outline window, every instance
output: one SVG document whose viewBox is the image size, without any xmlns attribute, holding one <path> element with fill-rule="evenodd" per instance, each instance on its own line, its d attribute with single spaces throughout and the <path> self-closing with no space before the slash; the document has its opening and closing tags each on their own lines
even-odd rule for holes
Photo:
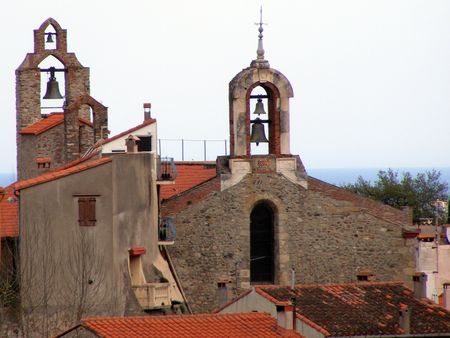
<svg viewBox="0 0 450 338">
<path fill-rule="evenodd" d="M 151 141 L 152 137 L 150 136 L 137 136 L 139 137 L 138 146 L 138 150 L 139 152 L 144 151 L 151 151 Z"/>
<path fill-rule="evenodd" d="M 86 196 L 82 197 L 78 197 L 79 216 L 79 225 L 82 226 L 94 226 L 96 222 L 96 197 L 90 196 Z"/>
</svg>

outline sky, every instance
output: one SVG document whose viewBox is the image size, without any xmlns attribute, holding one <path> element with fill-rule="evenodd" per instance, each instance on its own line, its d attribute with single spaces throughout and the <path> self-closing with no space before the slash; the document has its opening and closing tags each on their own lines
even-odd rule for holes
<svg viewBox="0 0 450 338">
<path fill-rule="evenodd" d="M 91 95 L 109 108 L 109 129 L 113 135 L 143 122 L 143 102 L 152 102 L 152 116 L 158 120 L 158 137 L 164 139 L 228 140 L 228 82 L 256 57 L 259 11 L 261 4 L 263 9 L 265 55 L 272 68 L 279 70 L 289 79 L 294 91 L 290 112 L 291 134 L 291 153 L 300 155 L 306 168 L 450 167 L 450 152 L 446 149 L 450 142 L 450 19 L 450 0 L 283 0 L 173 1 L 139 0 L 117 1 L 17 0 L 0 3 L 1 52 L 0 57 L 0 135 L 1 149 L 0 172 L 13 172 L 16 166 L 15 131 L 15 71 L 27 53 L 33 51 L 33 30 L 49 17 L 53 17 L 68 33 L 68 51 L 75 52 L 82 65 L 90 68 Z"/>
</svg>

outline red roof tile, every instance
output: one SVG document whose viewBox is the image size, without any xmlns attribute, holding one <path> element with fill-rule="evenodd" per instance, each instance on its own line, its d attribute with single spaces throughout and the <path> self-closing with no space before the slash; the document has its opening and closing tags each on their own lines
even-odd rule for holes
<svg viewBox="0 0 450 338">
<path fill-rule="evenodd" d="M 27 127 L 21 129 L 19 133 L 22 134 L 28 134 L 37 135 L 42 133 L 64 122 L 64 113 L 60 112 L 52 113 L 43 118 L 37 122 Z M 79 118 L 79 122 L 92 127 L 92 123 L 84 119 Z"/>
<path fill-rule="evenodd" d="M 169 199 L 169 198 L 180 194 L 216 176 L 217 176 L 216 170 L 216 166 L 215 162 L 175 162 L 177 172 L 177 176 L 173 185 L 167 185 L 161 186 L 160 195 L 161 199 Z"/>
<path fill-rule="evenodd" d="M 91 161 L 62 169 L 58 169 L 30 179 L 20 181 L 15 184 L 15 189 L 18 190 L 24 189 L 29 187 L 47 182 L 76 173 L 110 162 L 112 160 L 109 158 L 103 158 Z"/>
<path fill-rule="evenodd" d="M 278 326 L 276 320 L 266 313 L 241 313 L 239 314 L 215 314 L 172 316 L 153 316 L 131 317 L 99 318 L 90 318 L 82 320 L 82 326 L 93 332 L 98 336 L 108 338 L 157 337 L 196 337 L 212 338 L 229 337 L 237 338 L 244 337 L 298 337 L 303 337 L 292 330 L 287 330 Z M 65 337 L 63 334 L 58 337 Z M 74 328 L 67 333 L 77 328 Z"/>
<path fill-rule="evenodd" d="M 256 289 L 259 294 L 267 293 L 267 299 L 273 298 L 272 302 L 290 301 L 295 298 L 297 317 L 324 334 L 336 336 L 369 335 L 392 335 L 401 333 L 399 326 L 399 310 L 407 306 L 411 311 L 411 334 L 419 334 L 450 333 L 450 312 L 434 304 L 416 299 L 411 290 L 407 288 L 400 282 L 361 282 L 359 283 L 310 285 L 296 285 L 294 289 L 284 286 L 257 286 Z"/>
<path fill-rule="evenodd" d="M 5 195 L 0 195 L 0 238 L 5 237 L 18 237 L 18 201 L 14 193 L 13 184 L 5 188 Z"/>
<path fill-rule="evenodd" d="M 309 176 L 308 179 L 308 190 L 323 194 L 337 200 L 348 201 L 357 207 L 363 209 L 368 213 L 383 220 L 400 225 L 411 225 L 412 221 L 412 216 L 410 214 L 408 209 L 402 210 L 394 208 L 379 201 L 370 198 L 364 197 L 340 187 L 338 187 Z"/>
</svg>

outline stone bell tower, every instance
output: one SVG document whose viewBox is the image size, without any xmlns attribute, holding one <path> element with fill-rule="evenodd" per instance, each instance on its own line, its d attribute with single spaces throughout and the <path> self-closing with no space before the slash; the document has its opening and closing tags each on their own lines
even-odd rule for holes
<svg viewBox="0 0 450 338">
<path fill-rule="evenodd" d="M 67 52 L 67 31 L 61 27 L 55 19 L 49 18 L 43 22 L 39 28 L 34 31 L 34 53 L 28 53 L 20 66 L 16 69 L 16 118 L 17 140 L 17 165 L 18 179 L 26 179 L 40 174 L 45 171 L 79 158 L 89 147 L 102 138 L 107 137 L 107 108 L 95 100 L 90 96 L 89 69 L 81 65 L 74 53 Z M 46 93 L 41 92 L 41 78 L 43 72 L 49 74 Z M 55 76 L 60 76 L 64 83 L 62 96 Z M 45 66 L 48 62 L 59 64 L 54 66 Z"/>
<path fill-rule="evenodd" d="M 306 173 L 299 156 L 290 155 L 290 112 L 289 101 L 293 94 L 293 90 L 289 81 L 281 72 L 270 67 L 269 62 L 265 58 L 263 44 L 263 25 L 261 17 L 259 25 L 259 34 L 258 39 L 257 58 L 251 62 L 250 67 L 245 68 L 232 79 L 229 86 L 230 156 L 228 162 L 231 175 L 222 175 L 222 190 L 223 190 L 237 183 L 248 173 L 275 172 L 281 173 L 294 182 L 307 188 Z M 266 154 L 252 153 L 252 142 L 257 146 L 268 143 Z"/>
</svg>

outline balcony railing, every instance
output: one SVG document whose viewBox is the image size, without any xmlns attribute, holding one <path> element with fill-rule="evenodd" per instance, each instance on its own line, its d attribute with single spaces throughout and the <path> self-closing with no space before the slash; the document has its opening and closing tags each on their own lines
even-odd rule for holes
<svg viewBox="0 0 450 338">
<path fill-rule="evenodd" d="M 175 164 L 173 158 L 166 157 L 160 158 L 162 157 L 158 157 L 157 160 L 157 180 L 160 181 L 172 181 L 176 179 L 177 173 Z"/>
<path fill-rule="evenodd" d="M 158 232 L 158 239 L 160 243 L 158 244 L 162 244 L 173 243 L 176 237 L 176 228 L 172 217 L 165 217 L 160 220 Z"/>
<path fill-rule="evenodd" d="M 170 306 L 171 304 L 170 283 L 148 283 L 143 285 L 136 285 L 132 286 L 139 304 L 143 309 L 152 309 Z"/>
</svg>

